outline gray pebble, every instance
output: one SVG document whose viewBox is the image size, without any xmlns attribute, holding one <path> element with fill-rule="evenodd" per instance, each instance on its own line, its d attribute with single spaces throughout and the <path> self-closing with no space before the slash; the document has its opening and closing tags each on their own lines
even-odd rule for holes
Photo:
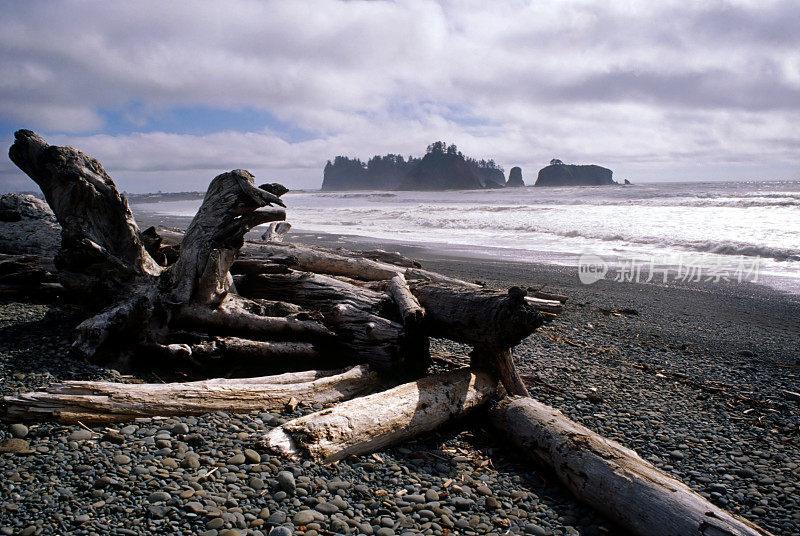
<svg viewBox="0 0 800 536">
<path fill-rule="evenodd" d="M 296 525 L 307 525 L 315 520 L 314 514 L 311 510 L 302 510 L 295 514 L 293 518 L 293 523 Z"/>
<path fill-rule="evenodd" d="M 113 457 L 112 460 L 115 464 L 120 465 L 126 465 L 131 463 L 131 460 L 129 456 L 122 454 L 118 454 Z"/>
<path fill-rule="evenodd" d="M 292 493 L 296 490 L 296 482 L 293 473 L 286 471 L 282 471 L 278 473 L 277 478 L 278 484 L 281 489 L 287 492 Z"/>
<path fill-rule="evenodd" d="M 276 526 L 271 529 L 268 536 L 293 536 L 293 531 L 287 527 L 283 526 Z"/>
<path fill-rule="evenodd" d="M 95 435 L 87 430 L 82 429 L 72 432 L 69 436 L 69 440 L 76 441 L 82 441 L 91 439 Z"/>
<path fill-rule="evenodd" d="M 16 438 L 25 438 L 29 433 L 28 427 L 23 424 L 19 423 L 15 423 L 9 427 L 9 431 L 12 436 Z"/>
<path fill-rule="evenodd" d="M 150 494 L 148 497 L 149 502 L 165 502 L 169 500 L 171 496 L 167 493 L 162 491 L 158 491 Z"/>
<path fill-rule="evenodd" d="M 183 423 L 177 423 L 172 427 L 171 432 L 172 434 L 177 435 L 181 435 L 188 434 L 189 430 L 189 428 L 187 424 Z"/>
</svg>

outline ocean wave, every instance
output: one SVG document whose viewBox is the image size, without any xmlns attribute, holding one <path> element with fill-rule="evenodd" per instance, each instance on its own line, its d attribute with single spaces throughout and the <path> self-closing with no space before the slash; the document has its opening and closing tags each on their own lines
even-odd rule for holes
<svg viewBox="0 0 800 536">
<path fill-rule="evenodd" d="M 652 246 L 658 249 L 664 248 L 732 256 L 762 257 L 782 261 L 800 261 L 800 250 L 730 241 L 698 240 L 678 240 L 661 237 L 636 236 L 617 233 L 606 233 L 575 229 L 565 230 L 554 230 L 540 227 L 534 224 L 504 224 L 495 222 L 489 229 L 480 222 L 470 222 L 457 218 L 439 218 L 432 220 L 428 218 L 413 219 L 413 223 L 423 228 L 440 229 L 457 229 L 465 231 L 488 231 L 523 233 L 535 233 L 566 238 L 573 238 L 631 245 Z"/>
<path fill-rule="evenodd" d="M 376 193 L 352 193 L 330 194 L 316 194 L 320 197 L 339 198 L 347 199 L 352 198 L 390 198 L 397 197 L 397 194 L 391 193 L 381 192 Z"/>
</svg>

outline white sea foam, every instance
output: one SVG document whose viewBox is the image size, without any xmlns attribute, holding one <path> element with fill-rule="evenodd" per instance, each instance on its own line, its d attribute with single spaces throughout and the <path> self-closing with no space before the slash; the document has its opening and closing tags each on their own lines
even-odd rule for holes
<svg viewBox="0 0 800 536">
<path fill-rule="evenodd" d="M 289 220 L 297 231 L 337 233 L 474 250 L 492 248 L 495 254 L 521 260 L 546 261 L 587 251 L 602 255 L 676 256 L 688 253 L 701 254 L 707 263 L 731 262 L 735 256 L 762 257 L 764 271 L 800 282 L 800 181 L 758 182 L 655 184 L 614 187 L 552 188 L 520 188 L 480 191 L 421 192 L 292 192 L 285 195 Z M 137 206 L 133 209 L 176 215 L 192 216 L 199 205 L 200 200 Z"/>
</svg>

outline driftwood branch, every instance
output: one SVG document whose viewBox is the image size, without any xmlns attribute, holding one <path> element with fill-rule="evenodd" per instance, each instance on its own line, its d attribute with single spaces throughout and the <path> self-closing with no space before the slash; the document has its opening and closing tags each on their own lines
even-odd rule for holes
<svg viewBox="0 0 800 536">
<path fill-rule="evenodd" d="M 643 536 L 769 536 L 768 532 L 748 521 L 718 508 L 681 482 L 665 474 L 638 456 L 635 452 L 599 435 L 567 418 L 559 411 L 530 398 L 506 399 L 489 413 L 491 422 L 508 436 L 525 454 L 553 470 L 564 484 L 576 497 L 597 509 L 636 534 Z"/>
<path fill-rule="evenodd" d="M 63 423 L 83 422 L 96 424 L 128 421 L 140 417 L 179 415 L 194 415 L 217 411 L 240 413 L 280 409 L 292 398 L 308 403 L 333 403 L 368 392 L 378 385 L 378 376 L 363 365 L 344 371 L 308 372 L 242 379 L 220 379 L 183 383 L 149 384 L 125 384 L 106 382 L 69 382 L 55 385 L 44 392 L 36 392 L 4 397 L 2 402 L 4 418 L 15 420 L 57 420 Z"/>
<path fill-rule="evenodd" d="M 389 287 L 390 292 L 395 302 L 404 325 L 409 326 L 420 326 L 424 318 L 425 311 L 411 291 L 407 282 L 403 274 L 397 274 L 391 279 Z"/>
</svg>

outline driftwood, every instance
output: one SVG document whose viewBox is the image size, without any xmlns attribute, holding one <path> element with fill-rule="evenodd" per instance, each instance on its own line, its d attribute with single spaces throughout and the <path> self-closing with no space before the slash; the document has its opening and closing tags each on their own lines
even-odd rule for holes
<svg viewBox="0 0 800 536">
<path fill-rule="evenodd" d="M 244 413 L 280 409 L 293 398 L 309 403 L 329 403 L 338 402 L 373 390 L 379 384 L 377 375 L 361 365 L 345 371 L 317 371 L 242 379 L 220 379 L 183 383 L 149 384 L 129 384 L 75 381 L 54 385 L 44 392 L 34 392 L 3 398 L 4 418 L 14 420 L 55 420 L 64 423 L 98 424 L 129 421 L 139 417 L 175 415 L 194 415 L 217 411 Z"/>
<path fill-rule="evenodd" d="M 288 274 L 266 274 L 238 276 L 234 278 L 237 289 L 246 297 L 272 300 L 289 301 L 322 315 L 325 326 L 337 334 L 335 346 L 352 361 L 368 363 L 380 370 L 394 369 L 413 374 L 426 367 L 430 362 L 428 339 L 417 330 L 407 330 L 396 312 L 396 307 L 390 294 L 371 290 L 325 275 L 293 271 Z"/>
<path fill-rule="evenodd" d="M 489 401 L 496 391 L 497 382 L 490 373 L 463 369 L 454 371 L 404 384 L 386 391 L 354 399 L 285 423 L 266 434 L 260 443 L 266 448 L 277 451 L 288 457 L 296 457 L 304 454 L 327 463 L 352 455 L 367 453 L 407 440 L 434 429 L 454 418 L 459 417 Z"/>
<path fill-rule="evenodd" d="M 404 325 L 409 326 L 420 326 L 424 318 L 425 311 L 411 291 L 407 282 L 403 274 L 397 274 L 391 279 L 389 287 L 390 292 L 396 304 Z"/>
<path fill-rule="evenodd" d="M 264 244 L 248 244 L 242 252 L 252 258 L 262 258 L 266 260 L 275 257 L 281 258 L 292 257 L 295 263 L 294 268 L 314 273 L 343 276 L 366 281 L 376 281 L 391 280 L 396 274 L 402 274 L 408 279 L 428 281 L 474 289 L 479 289 L 479 285 L 426 270 L 414 267 L 407 267 L 374 260 L 369 258 L 348 256 L 339 254 L 333 251 L 318 247 L 301 246 L 296 244 L 268 243 Z"/>
<path fill-rule="evenodd" d="M 65 284 L 88 293 L 115 296 L 137 278 L 158 276 L 162 269 L 146 251 L 125 197 L 118 192 L 110 178 L 98 161 L 70 147 L 51 147 L 40 137 L 27 129 L 15 132 L 15 142 L 9 150 L 9 157 L 39 185 L 61 226 L 61 247 L 55 258 L 56 265 L 62 272 Z"/>
<path fill-rule="evenodd" d="M 277 183 L 257 186 L 248 171 L 236 170 L 216 176 L 186 233 L 139 231 L 124 198 L 97 161 L 70 147 L 53 147 L 30 131 L 19 131 L 10 152 L 11 159 L 40 185 L 62 228 L 62 244 L 55 258 L 56 275 L 65 287 L 86 291 L 105 308 L 79 325 L 74 350 L 85 357 L 124 368 L 132 363 L 219 372 L 221 367 L 292 368 L 345 361 L 369 364 L 397 375 L 421 376 L 430 361 L 429 337 L 441 337 L 472 345 L 472 368 L 431 376 L 384 391 L 354 399 L 283 424 L 262 439 L 262 444 L 291 456 L 307 455 L 326 462 L 379 449 L 431 430 L 484 404 L 497 393 L 497 378 L 509 394 L 528 394 L 515 368 L 511 349 L 543 323 L 543 315 L 561 312 L 567 297 L 533 288 L 531 294 L 516 286 L 503 293 L 422 269 L 402 256 L 380 252 L 353 254 L 276 242 L 244 244 L 244 235 L 261 223 L 274 222 L 264 237 L 281 241 L 288 229 L 280 196 L 288 190 Z M 749 536 L 768 533 L 711 505 L 628 450 L 566 419 L 558 412 L 526 397 L 502 403 L 489 414 L 493 422 L 534 458 L 552 467 L 574 494 L 640 534 Z M 330 404 L 375 389 L 379 378 L 362 366 L 336 375 L 314 372 L 255 378 L 156 385 L 71 382 L 40 392 L 4 398 L 5 419 L 56 419 L 66 422 L 114 422 L 142 416 L 194 414 L 220 410 L 242 412 L 281 407 L 290 399 Z M 5 265 L 7 276 L 18 279 L 18 265 Z"/>
<path fill-rule="evenodd" d="M 505 399 L 489 413 L 492 424 L 505 433 L 513 443 L 535 460 L 552 469 L 563 483 L 576 497 L 594 507 L 633 532 L 642 536 L 768 536 L 768 532 L 748 521 L 725 511 L 709 502 L 684 484 L 662 472 L 638 456 L 635 452 L 597 434 L 567 418 L 559 411 L 530 398 Z"/>
</svg>

